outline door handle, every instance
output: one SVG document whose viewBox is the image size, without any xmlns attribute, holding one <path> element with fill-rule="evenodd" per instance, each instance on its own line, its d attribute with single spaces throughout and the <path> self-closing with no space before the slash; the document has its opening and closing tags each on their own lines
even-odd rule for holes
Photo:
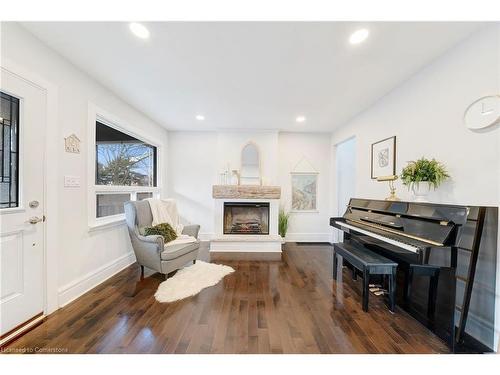
<svg viewBox="0 0 500 375">
<path fill-rule="evenodd" d="M 40 222 L 44 221 L 45 218 L 44 217 L 40 218 L 35 216 L 33 217 L 32 217 L 27 221 L 31 224 L 36 224 Z"/>
</svg>

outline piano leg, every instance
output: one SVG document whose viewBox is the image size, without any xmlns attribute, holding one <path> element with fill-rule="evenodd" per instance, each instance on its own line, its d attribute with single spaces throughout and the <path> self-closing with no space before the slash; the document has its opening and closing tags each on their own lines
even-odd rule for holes
<svg viewBox="0 0 500 375">
<path fill-rule="evenodd" d="M 369 274 L 368 270 L 364 270 L 363 273 L 363 297 L 362 295 L 363 300 L 362 303 L 363 311 L 367 312 L 368 311 L 369 293 Z"/>
<path fill-rule="evenodd" d="M 439 275 L 439 269 L 436 269 L 433 275 L 430 277 L 429 284 L 428 303 L 427 314 L 429 321 L 430 322 L 434 322 L 435 315 L 435 311 L 437 292 L 438 283 Z"/>
<path fill-rule="evenodd" d="M 337 277 L 338 261 L 337 255 L 334 250 L 333 255 L 333 279 L 336 280 L 337 280 Z"/>
<path fill-rule="evenodd" d="M 395 308 L 395 299 L 396 273 L 396 269 L 394 268 L 391 273 L 388 277 L 388 283 L 389 303 L 389 308 L 391 312 L 394 312 Z"/>
<path fill-rule="evenodd" d="M 411 291 L 413 279 L 413 267 L 408 268 L 410 269 L 405 270 L 405 282 L 404 299 L 404 303 L 406 308 L 410 308 L 411 298 Z"/>
</svg>

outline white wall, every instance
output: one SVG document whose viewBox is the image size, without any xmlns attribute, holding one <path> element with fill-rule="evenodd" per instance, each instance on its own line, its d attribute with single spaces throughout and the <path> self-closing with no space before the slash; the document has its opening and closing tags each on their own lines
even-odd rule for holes
<svg viewBox="0 0 500 375">
<path fill-rule="evenodd" d="M 2 23 L 1 36 L 2 40 L 1 51 L 2 58 L 8 59 L 25 70 L 54 84 L 58 89 L 57 123 L 48 125 L 57 127 L 58 137 L 58 155 L 59 169 L 56 184 L 50 189 L 57 189 L 59 200 L 59 210 L 58 231 L 59 235 L 58 274 L 59 304 L 64 304 L 86 290 L 135 260 L 125 224 L 92 232 L 88 231 L 87 206 L 87 184 L 94 181 L 87 181 L 87 141 L 88 107 L 89 101 L 127 123 L 143 130 L 148 137 L 157 140 L 165 152 L 167 143 L 167 131 L 117 97 L 46 46 L 20 26 L 14 23 Z M 63 138 L 74 133 L 82 140 L 81 154 L 64 153 Z M 63 175 L 80 176 L 81 186 L 77 188 L 63 188 Z M 166 176 L 166 160 L 160 160 L 162 176 L 165 182 Z"/>
<path fill-rule="evenodd" d="M 335 144 L 356 134 L 357 165 L 357 196 L 369 198 L 385 198 L 388 194 L 387 183 L 380 183 L 370 179 L 370 147 L 372 143 L 391 136 L 397 136 L 397 174 L 411 160 L 424 156 L 442 161 L 448 168 L 452 178 L 429 196 L 431 201 L 475 205 L 498 205 L 498 173 L 499 168 L 498 128 L 487 132 L 474 132 L 465 128 L 462 121 L 463 112 L 471 102 L 482 96 L 499 93 L 499 54 L 497 45 L 498 29 L 491 27 L 474 35 L 431 64 L 355 118 L 333 133 L 332 140 Z M 397 180 L 397 194 L 403 199 L 411 199 L 411 193 Z"/>
<path fill-rule="evenodd" d="M 304 172 L 314 171 L 318 172 L 317 189 L 317 212 L 291 212 L 289 229 L 286 237 L 286 241 L 311 242 L 330 242 L 330 236 L 329 217 L 330 197 L 331 144 L 329 135 L 318 133 L 279 133 L 279 151 L 278 156 L 279 164 L 279 183 L 282 188 L 282 205 L 289 211 L 291 207 L 291 172 L 296 171 L 296 167 L 299 169 L 304 168 Z"/>
<path fill-rule="evenodd" d="M 483 96 L 500 93 L 500 27 L 496 25 L 479 31 L 452 49 L 332 134 L 332 143 L 335 144 L 352 136 L 356 135 L 356 197 L 383 199 L 389 193 L 387 184 L 370 180 L 370 145 L 374 142 L 395 135 L 397 136 L 397 174 L 408 161 L 421 157 L 436 158 L 447 166 L 452 178 L 429 197 L 432 202 L 499 206 L 500 162 L 500 126 L 481 132 L 473 132 L 464 127 L 462 117 L 465 109 L 473 101 Z M 495 341 L 498 341 L 500 322 L 500 253 L 497 257 L 497 296 Z M 397 194 L 404 200 L 411 200 L 412 196 L 399 180 Z M 467 325 L 481 337 L 482 325 L 472 317 Z M 335 199 L 331 211 L 337 212 Z"/>
<path fill-rule="evenodd" d="M 170 197 L 177 200 L 178 208 L 183 221 L 187 223 L 195 223 L 201 225 L 200 238 L 207 241 L 214 232 L 214 201 L 212 197 L 212 185 L 216 184 L 218 172 L 217 161 L 217 145 L 218 137 L 216 132 L 169 132 L 168 143 L 168 168 L 169 172 L 168 189 Z"/>
<path fill-rule="evenodd" d="M 243 147 L 250 141 L 255 143 L 259 149 L 261 168 L 262 183 L 265 185 L 274 185 L 278 184 L 277 173 L 278 147 L 278 133 L 275 131 L 221 131 L 217 133 L 218 135 L 218 140 L 216 152 L 217 158 L 217 167 L 220 173 L 227 168 L 228 162 L 231 169 L 241 170 L 241 152 Z"/>
<path fill-rule="evenodd" d="M 328 217 L 330 202 L 330 181 L 329 177 L 330 163 L 330 136 L 323 134 L 293 133 L 230 131 L 218 132 L 169 132 L 169 179 L 168 190 L 171 197 L 177 199 L 180 212 L 186 222 L 201 224 L 201 239 L 208 240 L 216 232 L 214 226 L 214 201 L 212 197 L 212 185 L 218 183 L 220 173 L 226 169 L 228 162 L 231 169 L 240 169 L 241 148 L 250 140 L 256 143 L 260 150 L 263 183 L 267 185 L 280 185 L 282 189 L 282 203 L 289 208 L 291 199 L 290 173 L 297 163 L 305 157 L 319 173 L 318 186 L 318 213 L 293 213 L 287 241 L 329 241 Z"/>
</svg>

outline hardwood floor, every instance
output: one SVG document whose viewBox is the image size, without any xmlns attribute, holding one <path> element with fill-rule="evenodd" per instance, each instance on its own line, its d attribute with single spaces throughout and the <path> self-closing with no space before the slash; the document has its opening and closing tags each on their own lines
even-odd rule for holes
<svg viewBox="0 0 500 375">
<path fill-rule="evenodd" d="M 206 289 L 196 296 L 170 304 L 159 304 L 154 298 L 155 291 L 162 278 L 156 273 L 139 282 L 140 268 L 134 264 L 48 317 L 45 322 L 7 347 L 7 351 L 23 350 L 28 351 L 32 348 L 71 353 L 448 353 L 447 348 L 435 335 L 399 308 L 391 315 L 381 297 L 370 296 L 370 309 L 367 314 L 361 310 L 361 280 L 353 281 L 345 269 L 342 284 L 332 280 L 332 253 L 329 245 L 299 245 L 290 243 L 285 246 L 282 262 L 224 261 L 237 270 L 217 285 Z M 200 259 L 209 260 L 206 242 L 200 254 Z"/>
</svg>

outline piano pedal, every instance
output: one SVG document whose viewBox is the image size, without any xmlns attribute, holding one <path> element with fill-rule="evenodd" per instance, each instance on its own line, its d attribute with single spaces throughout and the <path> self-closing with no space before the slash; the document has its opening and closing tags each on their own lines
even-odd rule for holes
<svg viewBox="0 0 500 375">
<path fill-rule="evenodd" d="M 373 293 L 378 291 L 381 289 L 377 287 L 372 287 L 368 289 L 371 290 L 369 291 Z"/>
<path fill-rule="evenodd" d="M 374 293 L 376 296 L 380 296 L 385 294 L 388 292 L 385 290 L 380 289 L 380 290 L 374 292 Z"/>
<path fill-rule="evenodd" d="M 372 288 L 381 288 L 381 285 L 377 284 L 369 284 L 369 287 Z"/>
</svg>

